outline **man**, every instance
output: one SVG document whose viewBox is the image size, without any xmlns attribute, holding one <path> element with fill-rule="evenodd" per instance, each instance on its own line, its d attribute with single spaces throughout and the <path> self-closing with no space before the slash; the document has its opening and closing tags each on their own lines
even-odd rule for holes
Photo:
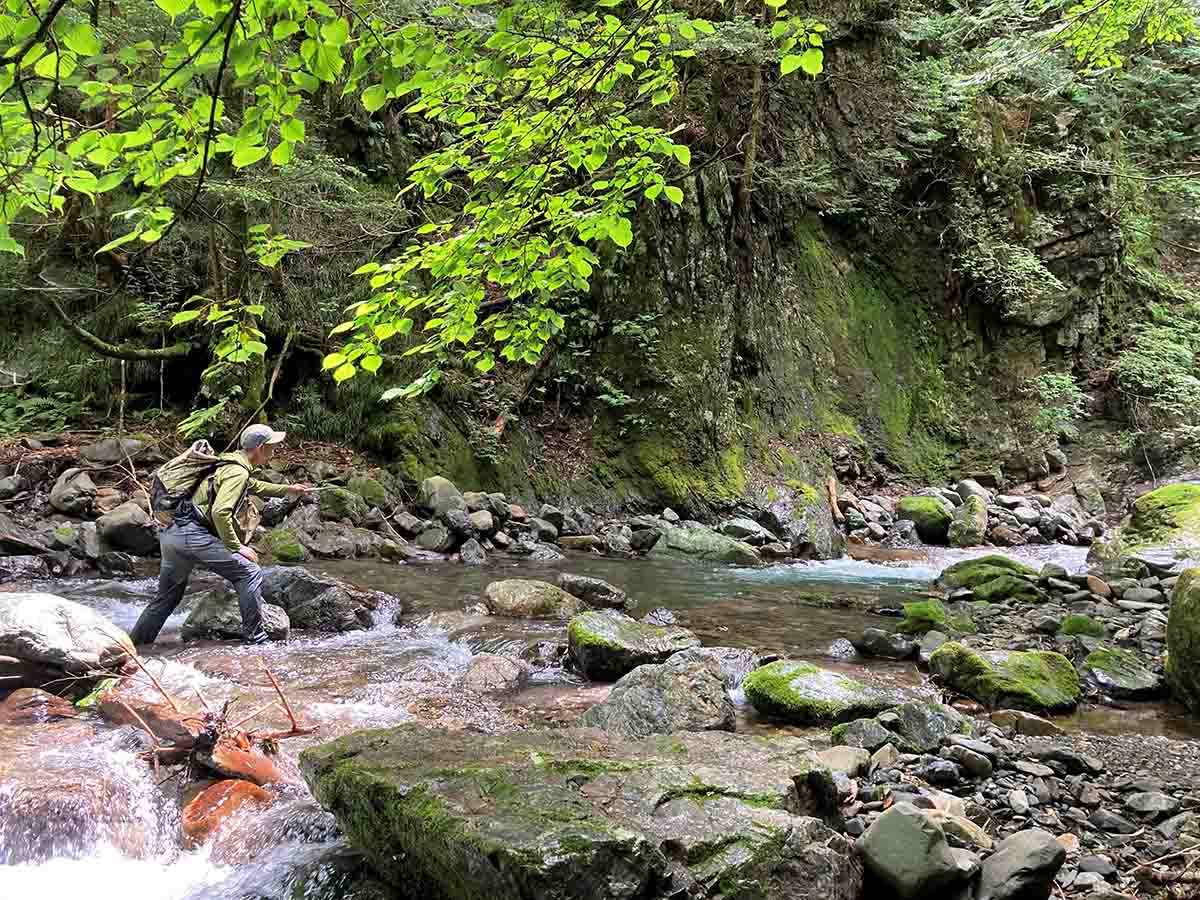
<svg viewBox="0 0 1200 900">
<path fill-rule="evenodd" d="M 181 603 L 192 569 L 199 564 L 231 582 L 238 595 L 245 641 L 260 645 L 268 640 L 261 618 L 262 574 L 255 551 L 244 542 L 253 536 L 239 534 L 236 519 L 251 494 L 268 497 L 307 493 L 312 489 L 305 484 L 277 485 L 252 478 L 252 470 L 268 462 L 286 434 L 260 424 L 247 427 L 240 436 L 240 450 L 219 456 L 223 463 L 204 479 L 171 525 L 160 533 L 161 563 L 158 589 L 154 601 L 147 606 L 130 635 L 134 645 L 153 644 L 165 621 Z"/>
</svg>

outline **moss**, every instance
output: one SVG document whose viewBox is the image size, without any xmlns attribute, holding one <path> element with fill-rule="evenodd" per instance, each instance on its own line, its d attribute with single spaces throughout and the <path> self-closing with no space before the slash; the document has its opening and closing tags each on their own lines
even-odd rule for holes
<svg viewBox="0 0 1200 900">
<path fill-rule="evenodd" d="M 578 647 L 599 648 L 613 650 L 619 650 L 623 647 L 618 641 L 589 627 L 591 619 L 584 616 L 577 616 L 568 623 L 568 642 Z"/>
<path fill-rule="evenodd" d="M 1081 692 L 1078 674 L 1069 660 L 1060 654 L 1048 651 L 1026 651 L 1003 654 L 1002 658 L 994 662 L 978 652 L 956 642 L 950 642 L 938 649 L 930 658 L 930 667 L 948 686 L 989 706 L 1014 708 L 1035 711 L 1060 711 L 1072 709 L 1077 703 Z"/>
<path fill-rule="evenodd" d="M 95 708 L 101 695 L 110 690 L 117 684 L 117 678 L 105 678 L 98 682 L 95 688 L 82 698 L 75 702 L 75 707 L 83 709 L 90 709 Z"/>
<path fill-rule="evenodd" d="M 357 494 L 370 506 L 384 508 L 388 502 L 387 491 L 379 481 L 368 476 L 356 475 L 350 477 L 346 483 L 347 489 Z"/>
<path fill-rule="evenodd" d="M 904 603 L 904 618 L 898 627 L 899 631 L 906 634 L 921 635 L 933 630 L 954 631 L 962 633 L 973 633 L 977 630 L 973 622 L 968 617 L 952 615 L 941 601 L 934 599 Z"/>
<path fill-rule="evenodd" d="M 990 554 L 955 563 L 942 571 L 937 580 L 937 585 L 948 590 L 952 590 L 965 587 L 972 589 L 978 585 L 1003 575 L 1011 574 L 1038 577 L 1038 572 L 1030 567 L 1008 557 L 996 554 Z"/>
<path fill-rule="evenodd" d="M 1162 487 L 1142 495 L 1135 500 L 1128 535 L 1133 540 L 1142 543 L 1169 540 L 1180 531 L 1200 528 L 1200 484 L 1182 483 Z"/>
<path fill-rule="evenodd" d="M 302 562 L 308 559 L 308 553 L 299 540 L 295 532 L 289 529 L 277 527 L 268 531 L 263 539 L 263 543 L 271 555 L 277 562 L 286 564 Z"/>
<path fill-rule="evenodd" d="M 1022 577 L 1010 574 L 1002 574 L 973 588 L 975 599 L 991 603 L 999 603 L 1016 600 L 1033 603 L 1046 601 L 1046 594 L 1041 588 Z"/>
<path fill-rule="evenodd" d="M 1200 569 L 1192 568 L 1184 571 L 1175 586 L 1172 595 L 1167 628 L 1167 655 L 1165 665 L 1167 679 L 1174 694 L 1196 713 L 1200 713 Z"/>
<path fill-rule="evenodd" d="M 747 698 L 761 713 L 801 724 L 839 722 L 874 714 L 894 702 L 894 698 L 887 697 L 856 681 L 821 669 L 809 663 L 780 660 L 755 669 L 742 684 Z"/>
<path fill-rule="evenodd" d="M 1071 614 L 1065 617 L 1059 629 L 1060 634 L 1068 636 L 1081 635 L 1095 637 L 1103 637 L 1107 634 L 1105 627 L 1100 623 L 1083 614 Z"/>
<path fill-rule="evenodd" d="M 945 543 L 951 521 L 951 515 L 940 500 L 932 497 L 908 496 L 900 499 L 896 505 L 896 519 L 913 521 L 921 539 L 927 543 Z"/>
</svg>

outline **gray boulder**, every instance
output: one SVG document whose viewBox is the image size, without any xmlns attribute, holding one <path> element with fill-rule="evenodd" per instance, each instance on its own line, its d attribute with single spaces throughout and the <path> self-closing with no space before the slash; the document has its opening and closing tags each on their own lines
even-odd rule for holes
<svg viewBox="0 0 1200 900">
<path fill-rule="evenodd" d="M 979 496 L 972 495 L 965 498 L 961 505 L 953 512 L 948 532 L 948 541 L 951 547 L 973 547 L 983 543 L 988 530 L 988 515 L 985 503 Z"/>
<path fill-rule="evenodd" d="M 529 519 L 529 527 L 536 539 L 545 542 L 553 542 L 557 540 L 559 535 L 559 530 L 553 523 L 548 520 L 537 517 Z"/>
<path fill-rule="evenodd" d="M 8 500 L 29 489 L 29 482 L 22 476 L 14 475 L 0 478 L 0 500 Z"/>
<path fill-rule="evenodd" d="M 487 555 L 483 548 L 478 541 L 473 538 L 464 543 L 459 551 L 461 560 L 465 565 L 472 566 L 481 566 L 487 563 Z"/>
<path fill-rule="evenodd" d="M 870 827 L 856 845 L 870 875 L 884 888 L 886 896 L 893 896 L 901 900 L 930 900 L 949 895 L 951 888 L 967 879 L 947 842 L 943 828 L 911 804 L 900 802 L 884 812 Z"/>
<path fill-rule="evenodd" d="M 661 529 L 661 537 L 654 545 L 648 555 L 652 557 L 671 557 L 688 556 L 706 560 L 742 565 L 755 565 L 762 562 L 758 552 L 748 544 L 717 533 L 699 523 L 689 522 L 679 526 L 664 524 Z"/>
<path fill-rule="evenodd" d="M 579 670 L 593 680 L 614 681 L 641 665 L 662 663 L 676 652 L 700 646 L 700 641 L 692 632 L 677 626 L 658 626 L 640 622 L 615 611 L 591 611 L 575 616 L 568 625 L 568 638 L 570 657 Z"/>
<path fill-rule="evenodd" d="M 103 515 L 96 522 L 98 536 L 103 546 L 112 550 L 121 551 L 141 556 L 153 555 L 158 550 L 158 539 L 157 530 L 152 520 L 146 511 L 134 501 L 127 501 L 110 512 Z"/>
<path fill-rule="evenodd" d="M 438 517 L 444 516 L 448 512 L 452 510 L 466 510 L 466 502 L 462 494 L 456 486 L 446 478 L 439 476 L 433 476 L 423 480 L 419 488 L 418 499 L 418 506 Z"/>
<path fill-rule="evenodd" d="M 584 610 L 586 606 L 582 601 L 550 583 L 524 579 L 508 579 L 488 584 L 484 591 L 483 602 L 491 614 L 521 618 L 537 618 L 566 619 Z"/>
<path fill-rule="evenodd" d="M 106 465 L 123 462 L 138 457 L 146 447 L 146 442 L 133 438 L 127 438 L 109 437 L 92 444 L 82 447 L 79 452 L 81 457 L 90 463 L 97 465 Z"/>
<path fill-rule="evenodd" d="M 670 657 L 671 662 L 700 661 L 714 667 L 720 675 L 727 689 L 733 691 L 740 687 L 751 672 L 768 661 L 757 652 L 743 648 L 721 647 L 694 647 L 679 652 Z"/>
<path fill-rule="evenodd" d="M 31 663 L 52 667 L 75 675 L 99 670 L 119 668 L 127 659 L 132 646 L 125 632 L 89 608 L 57 596 L 43 593 L 13 592 L 0 594 L 0 655 Z"/>
<path fill-rule="evenodd" d="M 1034 829 L 1018 832 L 1000 842 L 991 856 L 983 862 L 975 900 L 1046 900 L 1050 895 L 1054 878 L 1066 858 L 1066 849 L 1048 832 Z"/>
<path fill-rule="evenodd" d="M 275 566 L 263 568 L 263 596 L 265 602 L 281 607 L 287 612 L 292 627 L 327 632 L 344 632 L 370 628 L 374 623 L 374 611 L 385 605 L 399 607 L 399 600 L 382 592 L 363 589 L 331 577 L 317 575 L 299 567 Z"/>
<path fill-rule="evenodd" d="M 986 504 L 991 502 L 992 496 L 991 492 L 985 488 L 976 481 L 971 479 L 963 479 L 956 485 L 955 490 L 961 499 L 965 501 L 972 496 L 976 496 Z"/>
<path fill-rule="evenodd" d="M 243 637 L 243 628 L 240 608 L 236 598 L 226 595 L 211 595 L 197 605 L 181 626 L 181 638 L 185 640 L 216 639 L 239 639 Z M 288 615 L 281 607 L 265 602 L 262 606 L 262 622 L 268 637 L 276 641 L 287 640 L 290 634 L 290 621 Z"/>
<path fill-rule="evenodd" d="M 900 660 L 912 658 L 916 653 L 916 644 L 902 635 L 890 633 L 879 628 L 867 628 L 860 637 L 852 642 L 856 650 L 865 655 L 883 658 Z"/>
<path fill-rule="evenodd" d="M 679 731 L 734 731 L 735 711 L 719 668 L 712 661 L 676 654 L 660 665 L 641 665 L 619 679 L 606 699 L 586 712 L 579 722 L 582 726 L 597 727 L 637 740 L 656 734 L 668 734 Z"/>
<path fill-rule="evenodd" d="M 47 553 L 48 549 L 45 545 L 41 537 L 25 527 L 18 524 L 2 512 L 0 512 L 0 555 L 34 555 Z"/>
<path fill-rule="evenodd" d="M 780 660 L 755 669 L 742 684 L 746 697 L 761 714 L 797 724 L 838 723 L 869 716 L 887 709 L 903 699 L 891 690 L 849 678 L 842 673 L 823 669 L 806 662 Z"/>
<path fill-rule="evenodd" d="M 845 839 L 815 819 L 795 815 L 793 777 L 808 745 L 796 738 L 748 738 L 722 732 L 683 733 L 636 742 L 584 728 L 473 735 L 411 726 L 357 732 L 302 753 L 300 769 L 318 801 L 335 815 L 352 845 L 362 848 L 372 869 L 405 896 L 439 897 L 548 898 L 559 900 L 665 900 L 669 898 L 753 898 L 857 900 L 862 887 L 861 865 Z"/>
<path fill-rule="evenodd" d="M 339 487 L 326 487 L 321 490 L 319 497 L 319 511 L 321 520 L 336 522 L 344 520 L 355 526 L 362 525 L 371 509 L 361 495 L 351 490 Z"/>
<path fill-rule="evenodd" d="M 1079 671 L 1083 684 L 1091 689 L 1116 699 L 1142 700 L 1151 699 L 1162 694 L 1165 686 L 1161 677 L 1147 665 L 1146 661 L 1133 651 L 1117 647 L 1100 646 L 1089 653 Z"/>
<path fill-rule="evenodd" d="M 721 534 L 754 546 L 761 546 L 776 540 L 775 535 L 754 521 L 743 517 L 739 517 L 721 523 L 718 530 Z"/>
<path fill-rule="evenodd" d="M 531 669 L 529 664 L 521 660 L 497 654 L 480 654 L 474 658 L 457 683 L 459 687 L 481 694 L 511 693 L 521 689 L 528 681 Z"/>
<path fill-rule="evenodd" d="M 570 594 L 584 601 L 589 607 L 601 609 L 605 608 L 624 609 L 630 605 L 629 598 L 625 591 L 601 579 L 561 572 L 557 580 L 558 587 Z"/>
<path fill-rule="evenodd" d="M 60 475 L 51 490 L 50 497 L 51 506 L 59 512 L 73 516 L 81 516 L 88 513 L 98 490 L 88 474 L 80 468 L 69 468 Z"/>
</svg>

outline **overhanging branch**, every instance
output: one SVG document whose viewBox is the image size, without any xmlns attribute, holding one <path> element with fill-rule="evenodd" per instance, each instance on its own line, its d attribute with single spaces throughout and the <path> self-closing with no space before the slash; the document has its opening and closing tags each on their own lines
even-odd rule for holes
<svg viewBox="0 0 1200 900">
<path fill-rule="evenodd" d="M 84 328 L 69 315 L 52 295 L 44 294 L 43 296 L 47 303 L 72 334 L 82 343 L 101 355 L 112 358 L 130 361 L 146 360 L 153 361 L 182 358 L 191 351 L 192 345 L 188 343 L 179 343 L 161 348 L 148 348 L 125 344 L 113 344 L 105 341 Z"/>
</svg>

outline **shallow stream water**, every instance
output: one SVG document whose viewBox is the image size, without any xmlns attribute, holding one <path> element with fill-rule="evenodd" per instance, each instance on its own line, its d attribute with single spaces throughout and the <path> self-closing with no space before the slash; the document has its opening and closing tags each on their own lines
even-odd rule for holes
<svg viewBox="0 0 1200 900">
<path fill-rule="evenodd" d="M 273 697 L 262 666 L 277 675 L 304 721 L 321 726 L 318 735 L 283 742 L 284 767 L 294 772 L 294 761 L 303 748 L 358 728 L 393 725 L 416 718 L 434 724 L 485 730 L 569 723 L 608 691 L 560 669 L 541 670 L 522 693 L 494 701 L 457 693 L 451 685 L 478 653 L 518 654 L 537 641 L 564 641 L 564 623 L 494 619 L 466 613 L 489 581 L 512 577 L 553 578 L 562 569 L 606 579 L 625 589 L 637 603 L 636 615 L 664 606 L 708 645 L 751 647 L 850 671 L 870 669 L 872 676 L 920 692 L 931 691 L 913 665 L 846 658 L 843 639 L 885 620 L 879 613 L 924 592 L 942 567 L 972 553 L 945 550 L 917 559 L 882 562 L 848 560 L 742 569 L 688 561 L 619 561 L 578 554 L 555 566 L 500 562 L 477 570 L 454 564 L 400 566 L 369 562 L 321 563 L 313 568 L 396 596 L 405 610 L 397 626 L 394 607 L 379 610 L 374 629 L 331 637 L 296 633 L 289 642 L 258 649 L 223 643 L 181 644 L 177 631 L 194 600 L 217 583 L 197 576 L 186 604 L 169 621 L 152 655 L 152 667 L 172 694 L 217 704 L 234 699 L 248 713 Z M 337 884 L 347 854 L 329 819 L 298 784 L 265 812 L 249 813 L 204 850 L 181 850 L 175 784 L 156 785 L 154 773 L 137 759 L 127 734 L 92 723 L 68 722 L 0 731 L 0 897 L 87 898 L 91 900 L 281 900 L 297 896 L 342 900 Z M 153 570 L 142 577 L 121 581 L 80 579 L 33 586 L 89 605 L 128 630 L 155 589 Z M 1138 704 L 1126 710 L 1084 708 L 1063 726 L 1102 733 L 1132 732 L 1200 738 L 1194 723 L 1159 704 Z M 81 808 L 69 808 L 53 822 L 23 820 L 13 800 L 18 785 L 72 783 L 87 783 Z M 1022 556 L 1035 564 L 1053 560 L 1077 571 L 1084 565 L 1083 549 L 1053 546 L 1030 548 Z M 739 731 L 779 732 L 748 709 L 738 691 Z M 315 870 L 324 873 L 324 892 L 294 893 Z"/>
</svg>

